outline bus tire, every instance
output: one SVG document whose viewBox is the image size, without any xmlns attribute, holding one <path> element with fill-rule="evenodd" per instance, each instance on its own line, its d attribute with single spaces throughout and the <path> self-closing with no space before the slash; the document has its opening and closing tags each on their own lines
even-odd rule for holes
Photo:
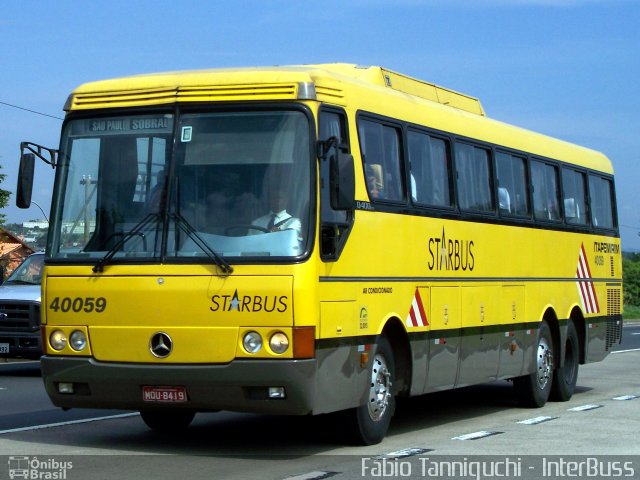
<svg viewBox="0 0 640 480">
<path fill-rule="evenodd" d="M 574 392 L 578 376 L 579 364 L 579 340 L 576 328 L 572 320 L 568 320 L 567 333 L 564 352 L 565 352 L 563 366 L 555 370 L 553 380 L 550 399 L 554 401 L 568 401 L 572 396 Z"/>
<path fill-rule="evenodd" d="M 181 431 L 187 428 L 191 423 L 195 415 L 195 412 L 191 410 L 177 410 L 144 410 L 140 411 L 141 417 L 148 427 L 155 431 L 163 433 L 173 433 Z"/>
<path fill-rule="evenodd" d="M 354 443 L 361 445 L 370 445 L 380 443 L 387 433 L 395 408 L 395 394 L 393 390 L 393 385 L 395 381 L 395 365 L 393 352 L 389 340 L 382 335 L 378 341 L 369 372 L 370 383 L 366 403 L 349 411 L 350 432 Z"/>
<path fill-rule="evenodd" d="M 534 353 L 535 357 L 534 359 L 535 371 L 528 375 L 515 378 L 513 382 L 515 391 L 519 402 L 522 406 L 536 408 L 544 406 L 548 399 L 552 388 L 554 368 L 553 349 L 553 340 L 550 328 L 547 322 L 543 320 L 538 331 L 536 346 Z"/>
</svg>

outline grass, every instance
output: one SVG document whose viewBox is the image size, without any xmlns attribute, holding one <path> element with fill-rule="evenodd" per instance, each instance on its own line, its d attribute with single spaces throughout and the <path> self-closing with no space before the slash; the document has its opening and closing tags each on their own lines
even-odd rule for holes
<svg viewBox="0 0 640 480">
<path fill-rule="evenodd" d="M 630 305 L 625 305 L 624 307 L 624 311 L 623 318 L 626 320 L 636 319 L 640 319 L 640 306 Z"/>
</svg>

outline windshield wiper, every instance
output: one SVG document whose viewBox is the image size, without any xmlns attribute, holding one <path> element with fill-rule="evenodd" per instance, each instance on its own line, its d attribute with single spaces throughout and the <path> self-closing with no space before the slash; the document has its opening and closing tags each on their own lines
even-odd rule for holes
<svg viewBox="0 0 640 480">
<path fill-rule="evenodd" d="M 226 275 L 233 273 L 233 267 L 221 256 L 209 247 L 209 245 L 202 239 L 194 228 L 181 215 L 173 213 L 168 217 L 175 220 L 177 227 L 181 229 L 184 233 L 196 243 L 199 247 L 222 271 Z M 146 226 L 154 220 L 159 219 L 160 215 L 156 213 L 150 213 L 130 230 L 124 234 L 120 240 L 104 255 L 100 261 L 96 263 L 92 269 L 93 273 L 100 273 L 104 271 L 104 268 L 127 241 L 136 236 L 141 236 L 144 238 L 142 231 Z"/>
<path fill-rule="evenodd" d="M 176 226 L 182 230 L 188 237 L 192 239 L 205 254 L 222 270 L 223 274 L 229 275 L 229 274 L 233 273 L 233 267 L 220 255 L 213 250 L 200 236 L 195 229 L 191 226 L 187 220 L 178 213 L 172 213 L 168 216 L 176 221 Z"/>
<path fill-rule="evenodd" d="M 156 213 L 149 213 L 129 231 L 123 234 L 122 238 L 103 256 L 101 260 L 96 263 L 92 269 L 93 273 L 100 273 L 104 271 L 104 267 L 124 245 L 127 241 L 136 236 L 141 236 L 144 240 L 144 235 L 142 231 L 146 226 L 154 220 L 159 220 L 160 215 Z"/>
</svg>

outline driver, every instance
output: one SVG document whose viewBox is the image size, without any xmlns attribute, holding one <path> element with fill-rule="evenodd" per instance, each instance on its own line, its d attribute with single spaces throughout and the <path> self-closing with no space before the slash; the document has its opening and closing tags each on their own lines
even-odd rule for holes
<svg viewBox="0 0 640 480">
<path fill-rule="evenodd" d="M 286 230 L 295 230 L 297 234 L 298 239 L 302 240 L 301 230 L 302 228 L 300 220 L 287 212 L 286 208 L 287 196 L 284 190 L 275 187 L 271 189 L 268 199 L 270 209 L 269 213 L 254 220 L 251 225 L 258 227 L 261 230 L 267 232 L 274 232 Z"/>
</svg>

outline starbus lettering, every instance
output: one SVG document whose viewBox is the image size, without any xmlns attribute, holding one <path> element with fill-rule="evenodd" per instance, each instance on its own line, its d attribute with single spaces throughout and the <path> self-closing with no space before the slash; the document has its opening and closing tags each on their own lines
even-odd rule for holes
<svg viewBox="0 0 640 480">
<path fill-rule="evenodd" d="M 473 271 L 475 265 L 474 250 L 474 240 L 463 240 L 452 238 L 447 238 L 444 228 L 440 237 L 430 237 L 428 243 L 429 258 L 428 265 L 429 270 L 443 271 Z"/>
<path fill-rule="evenodd" d="M 262 312 L 270 313 L 275 312 L 284 313 L 288 308 L 288 297 L 283 295 L 282 296 L 256 295 L 239 295 L 237 288 L 233 295 L 212 295 L 211 300 L 212 304 L 209 309 L 213 312 L 223 311 L 226 312 L 232 311 L 257 313 Z"/>
</svg>

